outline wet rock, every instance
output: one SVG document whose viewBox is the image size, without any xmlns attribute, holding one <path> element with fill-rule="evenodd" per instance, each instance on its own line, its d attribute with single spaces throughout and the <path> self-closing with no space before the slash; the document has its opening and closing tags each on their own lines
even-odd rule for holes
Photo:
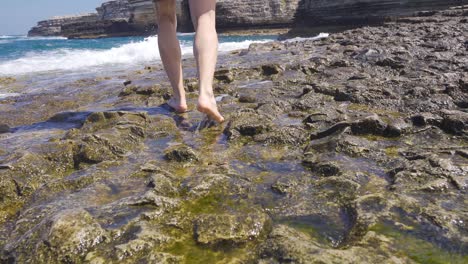
<svg viewBox="0 0 468 264">
<path fill-rule="evenodd" d="M 244 214 L 245 213 L 233 214 L 212 214 L 202 215 L 197 218 L 194 223 L 194 233 L 195 239 L 198 243 L 211 245 L 242 244 L 259 239 L 260 237 L 268 232 L 270 221 L 268 216 L 264 213 L 258 210 L 257 212 Z"/>
<path fill-rule="evenodd" d="M 199 160 L 198 155 L 192 148 L 186 145 L 180 144 L 181 145 L 176 145 L 168 148 L 164 151 L 165 153 L 165 158 L 170 161 L 183 162 L 190 162 L 197 161 Z"/>
<path fill-rule="evenodd" d="M 69 258 L 71 259 L 77 256 L 83 256 L 85 252 L 105 239 L 105 231 L 100 226 L 92 217 L 91 215 L 84 210 L 72 210 L 62 212 L 51 220 L 49 232 L 46 242 L 51 249 L 66 259 Z"/>
<path fill-rule="evenodd" d="M 269 131 L 272 129 L 273 125 L 269 118 L 263 115 L 258 114 L 254 111 L 243 111 L 238 113 L 231 117 L 231 120 L 227 126 L 224 132 L 230 140 L 237 138 L 240 136 L 253 136 L 261 134 Z"/>
<path fill-rule="evenodd" d="M 190 92 L 194 92 L 199 90 L 199 84 L 198 79 L 194 78 L 190 78 L 192 79 L 184 79 L 184 87 L 187 87 L 187 90 Z M 221 93 L 220 92 L 216 90 L 217 93 Z M 216 86 L 215 89 L 217 88 Z"/>
<path fill-rule="evenodd" d="M 384 132 L 384 135 L 388 137 L 399 137 L 408 132 L 409 132 L 410 128 L 410 125 L 405 122 L 404 120 L 400 119 L 393 119 L 395 120 L 391 120 L 387 126 Z"/>
<path fill-rule="evenodd" d="M 16 185 L 13 179 L 5 176 L 0 178 L 0 195 L 1 193 L 0 199 L 0 203 L 4 203 L 13 200 L 18 197 L 19 193 Z"/>
<path fill-rule="evenodd" d="M 339 203 L 347 204 L 350 201 L 356 198 L 357 192 L 361 186 L 357 183 L 351 180 L 345 179 L 338 176 L 332 176 L 322 179 L 316 183 L 317 188 L 322 188 L 325 193 L 324 195 L 327 195 L 329 199 Z"/>
<path fill-rule="evenodd" d="M 16 192 L 18 196 L 25 196 L 22 198 L 27 198 L 36 190 L 46 183 L 54 179 L 59 179 L 63 177 L 66 172 L 74 168 L 74 159 L 75 145 L 71 142 L 65 141 L 63 142 L 54 142 L 41 145 L 38 149 L 31 149 L 31 152 L 21 152 L 15 153 L 7 158 L 4 162 L 5 169 L 0 169 L 0 178 L 7 180 L 12 180 L 16 186 Z"/>
<path fill-rule="evenodd" d="M 170 236 L 166 235 L 162 228 L 162 226 L 148 222 L 142 221 L 133 226 L 133 230 L 139 230 L 132 234 L 132 239 L 124 243 L 115 246 L 113 254 L 115 254 L 115 258 L 122 261 L 126 260 L 130 262 L 140 259 L 142 255 L 149 258 L 151 257 L 147 255 L 152 255 L 153 258 L 160 257 L 160 261 L 171 259 L 177 259 L 176 257 L 170 254 L 165 255 L 158 252 L 153 252 L 153 249 L 158 246 L 166 245 L 174 241 Z M 140 260 L 144 262 L 144 258 Z"/>
<path fill-rule="evenodd" d="M 161 173 L 157 173 L 150 176 L 150 180 L 148 186 L 154 190 L 156 194 L 161 195 L 170 196 L 174 196 L 178 193 L 178 189 L 174 186 L 174 179 L 169 177 L 168 176 Z"/>
<path fill-rule="evenodd" d="M 353 134 L 362 135 L 369 134 L 380 135 L 384 135 L 384 133 L 387 127 L 387 124 L 383 121 L 377 115 L 373 115 L 364 119 L 354 122 L 351 126 L 351 130 Z"/>
<path fill-rule="evenodd" d="M 136 90 L 140 87 L 136 86 L 131 85 L 133 86 L 124 85 L 127 86 L 119 93 L 119 97 L 129 96 L 130 95 L 136 92 Z"/>
<path fill-rule="evenodd" d="M 266 104 L 261 104 L 256 110 L 257 113 L 263 115 L 267 116 L 272 119 L 276 118 L 282 114 L 284 113 L 284 107 L 279 106 L 275 103 L 264 103 Z"/>
<path fill-rule="evenodd" d="M 468 132 L 467 133 L 468 127 L 468 113 L 460 111 L 454 110 L 446 110 L 442 111 L 443 120 L 441 126 L 442 129 L 450 133 L 457 135 L 466 135 Z"/>
<path fill-rule="evenodd" d="M 377 223 L 378 218 L 385 214 L 388 206 L 385 197 L 381 194 L 371 194 L 360 197 L 355 200 L 355 206 L 351 209 L 353 214 L 354 222 L 348 236 L 348 242 L 359 240 L 366 235 L 370 228 Z"/>
<path fill-rule="evenodd" d="M 81 262 L 89 250 L 106 240 L 107 234 L 90 214 L 84 209 L 76 208 L 78 209 L 64 210 L 44 221 L 30 231 L 30 235 L 20 237 L 18 241 L 13 241 L 6 248 L 12 258 L 17 262 L 24 263 L 24 262 L 39 263 L 76 263 Z M 35 237 L 41 237 L 41 240 L 35 240 Z"/>
<path fill-rule="evenodd" d="M 300 184 L 298 180 L 288 177 L 280 177 L 271 187 L 271 189 L 275 192 L 281 194 L 293 193 L 297 189 L 299 184 Z"/>
<path fill-rule="evenodd" d="M 405 61 L 400 58 L 386 58 L 382 60 L 376 62 L 376 65 L 384 67 L 389 67 L 393 69 L 398 70 L 405 68 Z"/>
<path fill-rule="evenodd" d="M 0 85 L 5 85 L 5 86 L 13 83 L 16 82 L 16 79 L 12 77 L 0 77 Z"/>
<path fill-rule="evenodd" d="M 205 173 L 203 174 L 197 175 L 190 177 L 185 180 L 181 183 L 182 188 L 186 190 L 189 197 L 197 198 L 209 196 L 210 194 L 233 195 L 245 195 L 249 190 L 251 183 L 242 178 L 237 175 L 228 175 L 209 173 Z"/>
<path fill-rule="evenodd" d="M 77 164 L 85 163 L 89 163 L 93 164 L 102 162 L 108 160 L 112 160 L 124 157 L 128 153 L 138 147 L 146 136 L 146 129 L 151 122 L 146 113 L 116 112 L 97 112 L 88 116 L 81 129 L 69 131 L 65 138 L 72 140 L 78 145 L 78 149 L 74 159 Z"/>
<path fill-rule="evenodd" d="M 428 183 L 422 186 L 421 187 L 420 189 L 427 192 L 443 192 L 448 190 L 449 188 L 449 184 L 447 181 L 447 179 L 439 179 Z"/>
<path fill-rule="evenodd" d="M 327 177 L 330 176 L 338 175 L 342 173 L 340 168 L 337 162 L 329 161 L 321 161 L 317 157 L 309 155 L 310 156 L 306 156 L 302 162 L 303 166 L 304 166 L 312 170 L 312 172 L 317 173 L 318 175 Z"/>
<path fill-rule="evenodd" d="M 257 101 L 256 97 L 249 95 L 240 95 L 239 98 L 239 102 L 242 103 L 255 103 Z"/>
<path fill-rule="evenodd" d="M 440 116 L 435 115 L 431 113 L 422 113 L 418 114 L 411 116 L 411 119 L 413 123 L 413 125 L 418 126 L 437 125 L 438 125 L 441 123 L 442 119 Z"/>
<path fill-rule="evenodd" d="M 138 95 L 153 96 L 166 97 L 167 93 L 168 93 L 167 89 L 163 89 L 160 85 L 147 86 L 129 85 L 132 83 L 130 83 L 126 85 L 124 89 L 120 92 L 119 97 L 123 97 L 128 96 L 134 94 Z"/>
<path fill-rule="evenodd" d="M 392 246 L 386 237 L 379 236 L 374 233 L 368 234 L 361 245 L 343 249 L 332 249 L 321 246 L 318 242 L 306 234 L 285 225 L 276 225 L 273 229 L 265 243 L 261 244 L 260 255 L 262 264 L 271 263 L 357 263 L 402 262 L 409 261 L 404 257 L 399 258 L 394 256 L 392 250 Z M 368 245 L 379 245 L 375 248 L 365 246 Z"/>
<path fill-rule="evenodd" d="M 343 122 L 339 122 L 333 125 L 325 130 L 311 133 L 310 138 L 312 140 L 314 140 L 324 138 L 332 135 L 341 133 L 351 125 L 351 123 L 345 121 Z"/>
<path fill-rule="evenodd" d="M 284 71 L 284 70 L 280 65 L 276 64 L 268 64 L 266 65 L 262 65 L 261 67 L 262 75 L 267 76 L 271 76 L 276 75 Z"/>
<path fill-rule="evenodd" d="M 126 86 L 130 85 L 132 82 L 131 80 L 127 80 L 123 82 L 123 85 Z"/>
<path fill-rule="evenodd" d="M 459 86 L 461 90 L 465 93 L 468 93 L 468 78 L 462 78 L 464 79 L 460 79 L 459 82 Z"/>
<path fill-rule="evenodd" d="M 0 124 L 0 134 L 4 133 L 8 133 L 12 130 L 11 129 L 8 125 L 4 124 Z"/>
<path fill-rule="evenodd" d="M 282 127 L 277 129 L 272 129 L 272 131 L 254 136 L 254 141 L 272 145 L 286 144 L 296 146 L 300 146 L 305 143 L 307 139 L 307 135 L 306 131 L 300 128 L 294 127 Z"/>
<path fill-rule="evenodd" d="M 214 75 L 214 78 L 219 81 L 225 83 L 232 83 L 234 80 L 234 76 L 230 69 L 220 69 L 222 70 L 217 70 Z"/>
</svg>

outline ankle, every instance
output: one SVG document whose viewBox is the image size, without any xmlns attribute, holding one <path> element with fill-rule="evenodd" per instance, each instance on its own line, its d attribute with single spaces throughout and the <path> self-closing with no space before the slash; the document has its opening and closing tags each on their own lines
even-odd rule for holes
<svg viewBox="0 0 468 264">
<path fill-rule="evenodd" d="M 214 94 L 212 90 L 210 89 L 200 89 L 199 96 L 199 97 L 204 98 L 214 98 Z"/>
</svg>

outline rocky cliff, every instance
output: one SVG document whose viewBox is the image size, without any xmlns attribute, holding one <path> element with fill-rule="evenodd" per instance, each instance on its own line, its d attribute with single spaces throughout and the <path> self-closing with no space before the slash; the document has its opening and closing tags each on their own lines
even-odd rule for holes
<svg viewBox="0 0 468 264">
<path fill-rule="evenodd" d="M 131 15 L 130 23 L 134 24 L 137 30 L 144 32 L 156 33 L 157 25 L 157 7 L 152 0 L 128 0 L 129 8 Z M 176 8 L 178 24 L 178 31 L 184 32 L 189 31 L 193 29 L 191 22 L 189 7 L 187 0 L 176 0 Z"/>
<path fill-rule="evenodd" d="M 37 26 L 33 27 L 28 33 L 28 36 L 59 36 L 63 35 L 62 32 L 62 25 L 71 23 L 84 22 L 93 22 L 98 20 L 98 14 L 94 13 L 89 14 L 73 16 L 69 16 L 55 17 L 51 19 L 38 22 Z"/>
<path fill-rule="evenodd" d="M 128 20 L 131 16 L 129 4 L 127 0 L 121 1 L 123 0 L 119 0 L 115 1 L 111 1 L 103 3 L 100 7 L 96 8 L 100 20 L 108 20 L 119 19 Z"/>
<path fill-rule="evenodd" d="M 335 26 L 344 25 L 349 26 L 381 22 L 389 18 L 408 15 L 416 11 L 439 9 L 458 4 L 463 0 L 217 0 L 217 25 L 219 30 L 270 28 L 291 27 L 296 25 L 309 27 L 322 26 Z M 80 17 L 42 21 L 30 31 L 29 35 L 61 35 L 69 37 L 82 37 L 126 35 L 150 35 L 156 33 L 157 25 L 156 10 L 152 0 L 115 0 L 104 3 L 97 9 L 97 13 Z M 177 0 L 178 31 L 185 32 L 193 30 L 187 0 Z"/>
<path fill-rule="evenodd" d="M 222 29 L 226 28 L 255 27 L 266 27 L 291 25 L 295 20 L 295 16 L 299 6 L 300 2 L 299 0 L 270 0 L 266 1 L 262 0 L 239 0 L 235 1 L 229 0 L 217 0 L 217 26 Z"/>
<path fill-rule="evenodd" d="M 296 21 L 300 24 L 313 25 L 343 25 L 364 24 L 376 22 L 381 22 L 389 18 L 410 15 L 416 11 L 429 10 L 434 10 L 443 9 L 460 3 L 464 0 L 300 0 L 300 5 L 296 14 Z"/>
</svg>

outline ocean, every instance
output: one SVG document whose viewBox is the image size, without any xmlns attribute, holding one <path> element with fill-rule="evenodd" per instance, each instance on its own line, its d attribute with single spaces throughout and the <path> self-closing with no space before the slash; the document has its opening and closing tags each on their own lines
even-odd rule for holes
<svg viewBox="0 0 468 264">
<path fill-rule="evenodd" d="M 13 76 L 44 72 L 65 71 L 98 71 L 102 68 L 127 68 L 153 62 L 157 62 L 160 58 L 158 50 L 157 36 L 145 37 L 128 37 L 93 39 L 74 40 L 58 37 L 37 37 L 15 36 L 0 36 L 0 76 Z M 265 36 L 219 36 L 220 45 L 218 49 L 220 53 L 246 48 L 253 42 L 264 42 L 276 40 L 277 36 L 273 35 Z M 192 54 L 192 47 L 194 34 L 178 34 L 183 55 L 187 56 Z"/>
</svg>

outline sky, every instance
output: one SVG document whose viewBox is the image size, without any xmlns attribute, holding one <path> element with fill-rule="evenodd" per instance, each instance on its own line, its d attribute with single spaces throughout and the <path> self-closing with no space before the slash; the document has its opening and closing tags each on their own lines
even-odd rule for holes
<svg viewBox="0 0 468 264">
<path fill-rule="evenodd" d="M 0 35 L 26 35 L 30 28 L 36 25 L 37 22 L 55 16 L 95 12 L 95 8 L 101 5 L 101 3 L 106 2 L 106 0 L 0 0 Z"/>
</svg>

